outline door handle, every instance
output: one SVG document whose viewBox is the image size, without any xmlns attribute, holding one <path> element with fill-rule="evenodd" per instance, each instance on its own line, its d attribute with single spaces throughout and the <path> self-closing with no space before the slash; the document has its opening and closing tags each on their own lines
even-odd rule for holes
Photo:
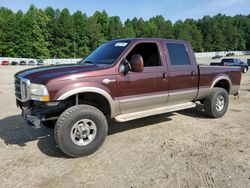
<svg viewBox="0 0 250 188">
<path fill-rule="evenodd" d="M 191 71 L 191 76 L 194 76 L 195 72 L 193 71 Z"/>
</svg>

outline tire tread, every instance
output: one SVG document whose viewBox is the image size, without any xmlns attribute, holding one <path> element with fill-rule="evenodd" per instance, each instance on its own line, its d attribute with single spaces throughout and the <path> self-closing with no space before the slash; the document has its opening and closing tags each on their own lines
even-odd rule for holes
<svg viewBox="0 0 250 188">
<path fill-rule="evenodd" d="M 54 135 L 56 143 L 63 152 L 67 155 L 74 158 L 83 156 L 84 155 L 89 155 L 96 151 L 102 144 L 104 141 L 108 130 L 107 121 L 105 117 L 101 111 L 96 108 L 92 106 L 86 105 L 75 105 L 77 106 L 73 106 L 63 112 L 57 121 L 56 124 L 54 131 Z M 85 112 L 93 113 L 103 122 L 104 128 L 104 137 L 102 138 L 100 146 L 94 148 L 88 151 L 84 154 L 80 153 L 73 153 L 68 150 L 65 146 L 65 139 L 69 139 L 62 136 L 61 136 L 64 130 L 65 130 L 65 126 L 67 126 L 67 120 L 69 120 L 73 114 L 78 113 L 87 113 Z"/>
<path fill-rule="evenodd" d="M 212 118 L 218 118 L 223 116 L 227 110 L 228 104 L 228 94 L 226 90 L 224 88 L 214 87 L 207 97 L 204 100 L 204 108 L 206 115 Z M 226 97 L 225 102 L 225 109 L 222 110 L 225 111 L 221 114 L 218 114 L 218 111 L 217 113 L 215 109 L 214 111 L 214 102 L 215 98 L 213 97 L 218 96 L 218 92 L 219 93 L 225 94 Z"/>
</svg>

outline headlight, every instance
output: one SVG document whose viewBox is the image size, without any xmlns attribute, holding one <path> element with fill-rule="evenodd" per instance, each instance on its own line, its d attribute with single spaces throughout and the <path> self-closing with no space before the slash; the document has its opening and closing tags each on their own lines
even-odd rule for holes
<svg viewBox="0 0 250 188">
<path fill-rule="evenodd" d="M 48 91 L 46 87 L 46 86 L 38 84 L 31 84 L 30 87 L 30 95 L 32 100 L 45 101 L 43 102 L 49 101 L 49 96 Z"/>
</svg>

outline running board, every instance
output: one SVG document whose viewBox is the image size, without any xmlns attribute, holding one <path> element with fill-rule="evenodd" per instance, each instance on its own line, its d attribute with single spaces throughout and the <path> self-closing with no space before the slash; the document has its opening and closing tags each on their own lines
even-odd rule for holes
<svg viewBox="0 0 250 188">
<path fill-rule="evenodd" d="M 145 117 L 159 114 L 176 111 L 186 109 L 195 107 L 197 105 L 193 102 L 189 102 L 187 103 L 170 106 L 161 107 L 147 110 L 136 112 L 134 112 L 126 114 L 122 114 L 115 117 L 115 120 L 119 122 L 124 122 L 136 119 Z"/>
</svg>

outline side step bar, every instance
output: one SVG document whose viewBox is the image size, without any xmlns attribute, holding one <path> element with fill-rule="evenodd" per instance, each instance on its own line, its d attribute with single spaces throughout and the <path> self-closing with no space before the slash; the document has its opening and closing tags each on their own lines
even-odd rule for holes
<svg viewBox="0 0 250 188">
<path fill-rule="evenodd" d="M 159 114 L 176 111 L 186 109 L 195 107 L 197 105 L 193 102 L 189 102 L 187 103 L 170 106 L 161 107 L 147 110 L 136 112 L 126 114 L 122 114 L 115 117 L 115 120 L 119 122 L 124 122 L 136 119 L 145 117 Z"/>
</svg>

